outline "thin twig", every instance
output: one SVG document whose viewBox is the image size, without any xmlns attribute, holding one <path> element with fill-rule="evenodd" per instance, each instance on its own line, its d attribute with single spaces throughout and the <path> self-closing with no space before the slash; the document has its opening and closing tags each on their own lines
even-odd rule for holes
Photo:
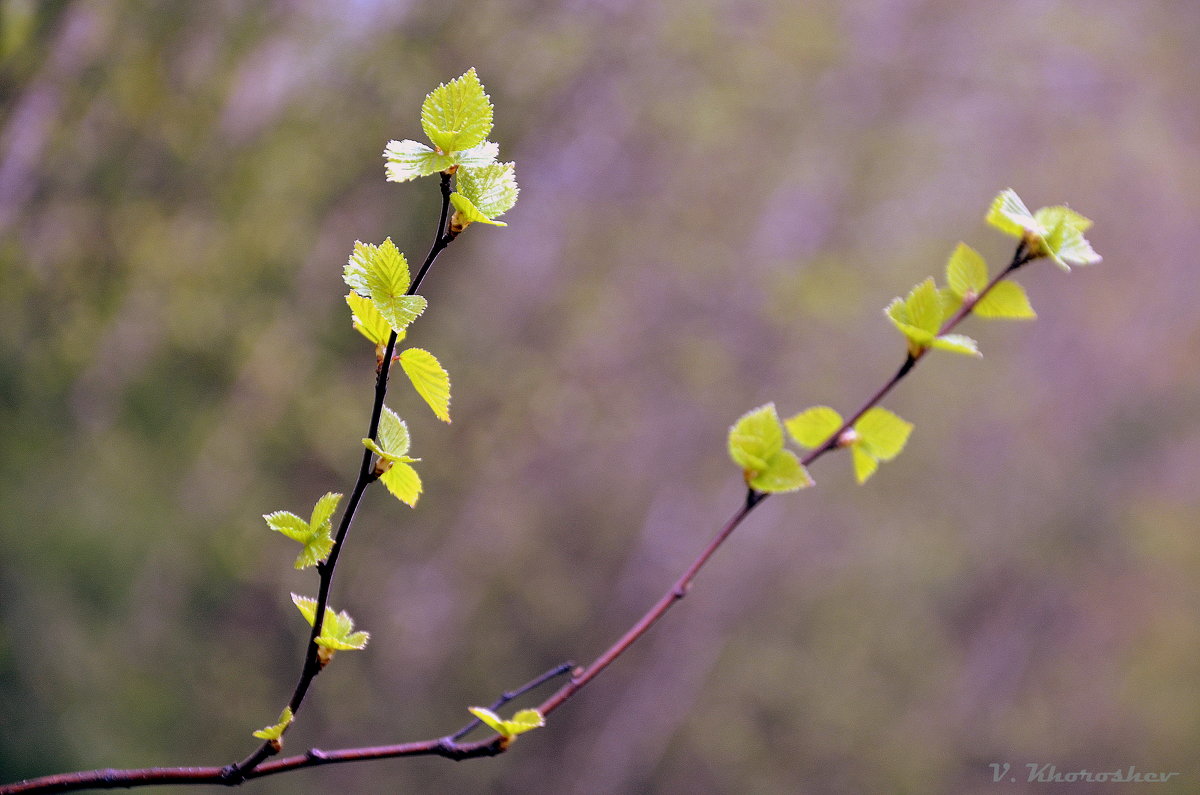
<svg viewBox="0 0 1200 795">
<path fill-rule="evenodd" d="M 320 636 L 338 559 L 346 537 L 366 488 L 378 478 L 372 467 L 373 452 L 364 449 L 358 476 L 337 529 L 332 547 L 326 559 L 317 565 L 319 583 L 313 622 L 302 668 L 288 705 L 293 715 L 298 713 L 313 681 L 322 669 L 317 640 Z M 433 243 L 420 269 L 408 288 L 407 294 L 414 295 L 433 262 L 454 238 L 445 233 L 450 201 L 450 175 L 443 173 L 440 180 L 441 208 Z M 398 335 L 394 330 L 390 334 L 377 372 L 371 416 L 367 437 L 376 440 L 387 388 L 389 373 Z M 278 752 L 276 743 L 266 741 L 247 757 L 225 769 L 225 778 L 232 783 L 247 778 L 247 774 L 268 757 Z"/>
<path fill-rule="evenodd" d="M 505 738 L 498 736 L 471 744 L 457 742 L 479 723 L 474 720 L 454 734 L 436 739 L 396 745 L 330 750 L 310 749 L 307 754 L 264 761 L 270 752 L 256 759 L 251 765 L 221 768 L 150 768 L 131 770 L 100 770 L 54 775 L 0 787 L 0 795 L 34 792 L 57 792 L 88 788 L 101 789 L 124 788 L 154 784 L 180 784 L 203 783 L 239 784 L 246 780 L 303 768 L 356 761 L 425 755 L 441 756 L 458 761 L 498 755 L 510 746 Z M 702 550 L 674 584 L 629 630 L 538 707 L 543 715 L 552 713 L 624 653 L 687 594 L 695 577 L 721 546 L 768 494 L 749 489 L 744 501 Z M 837 439 L 867 411 L 878 404 L 912 370 L 925 351 L 908 355 L 899 370 L 862 405 L 828 440 L 801 460 L 806 467 L 837 446 Z M 1008 267 L 987 284 L 978 296 L 964 302 L 962 308 L 942 326 L 939 335 L 954 329 L 996 284 L 1033 259 L 1023 243 L 1017 249 Z M 448 178 L 443 176 L 443 208 L 438 237 L 418 275 L 418 281 L 453 235 L 443 233 L 448 202 Z M 550 670 L 521 688 L 500 696 L 493 709 L 571 669 L 570 663 Z M 395 341 L 393 336 L 385 365 L 381 367 L 380 382 L 386 384 L 386 367 Z M 340 527 L 335 553 L 344 537 L 344 529 Z M 377 405 L 381 405 L 381 392 L 377 386 Z M 373 421 L 372 436 L 378 427 Z M 343 524 L 348 527 L 348 520 L 344 515 Z M 358 504 L 353 494 L 351 504 Z M 357 497 L 362 491 L 356 486 Z"/>
<path fill-rule="evenodd" d="M 477 725 L 479 721 L 473 721 L 453 735 L 410 743 L 330 750 L 311 748 L 303 754 L 271 760 L 246 770 L 240 778 L 231 780 L 225 767 L 159 767 L 136 769 L 102 769 L 51 775 L 0 786 L 0 795 L 64 792 L 85 789 L 123 789 L 154 785 L 180 785 L 185 784 L 236 785 L 245 781 L 295 770 L 332 764 L 379 759 L 419 756 L 440 756 L 457 761 L 498 755 L 508 748 L 499 736 L 464 744 L 457 741 Z M 494 710 L 569 671 L 574 667 L 574 663 L 562 663 L 512 691 L 505 693 L 491 705 Z"/>
</svg>

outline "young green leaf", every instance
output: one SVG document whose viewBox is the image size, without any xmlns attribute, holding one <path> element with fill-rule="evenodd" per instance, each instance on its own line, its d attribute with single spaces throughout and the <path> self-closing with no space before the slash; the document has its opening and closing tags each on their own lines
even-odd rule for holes
<svg viewBox="0 0 1200 795">
<path fill-rule="evenodd" d="M 756 491 L 764 493 L 782 493 L 794 491 L 813 485 L 813 480 L 794 453 L 788 450 L 778 450 L 767 461 L 767 466 L 764 470 L 754 473 L 747 481 L 747 485 Z"/>
<path fill-rule="evenodd" d="M 471 149 L 483 143 L 491 130 L 493 122 L 493 107 L 473 67 L 460 77 L 439 86 L 427 96 L 422 105 L 421 118 L 422 126 L 429 139 L 442 154 Z"/>
<path fill-rule="evenodd" d="M 470 168 L 478 168 L 495 162 L 499 150 L 498 143 L 486 142 L 466 150 L 441 155 L 420 142 L 406 139 L 390 141 L 385 149 L 386 169 L 387 181 L 404 182 L 435 173 L 449 170 L 455 166 Z"/>
<path fill-rule="evenodd" d="M 401 332 L 424 311 L 427 302 L 422 296 L 407 295 L 411 282 L 407 260 L 388 237 L 380 247 L 356 241 L 353 251 L 344 270 L 344 280 L 356 293 L 370 299 L 379 313 L 394 331 Z"/>
<path fill-rule="evenodd" d="M 783 428 L 773 402 L 743 415 L 730 430 L 728 437 L 728 447 L 731 458 L 742 469 L 744 478 L 750 488 L 763 493 L 775 493 L 791 491 L 812 485 L 812 479 L 793 453 L 783 449 L 784 438 Z"/>
<path fill-rule="evenodd" d="M 517 712 L 512 719 L 506 720 L 491 710 L 483 707 L 469 707 L 468 711 L 487 726 L 507 740 L 511 740 L 521 734 L 545 725 L 544 717 L 541 712 L 535 709 L 524 709 Z"/>
<path fill-rule="evenodd" d="M 456 192 L 451 195 L 450 199 L 456 210 L 451 224 L 453 228 L 464 228 L 471 223 L 477 222 L 506 227 L 504 222 L 493 220 L 512 208 L 517 201 L 519 190 L 515 177 L 514 163 L 505 163 L 494 163 L 478 168 L 461 168 L 456 175 Z"/>
<path fill-rule="evenodd" d="M 734 462 L 745 470 L 760 471 L 767 468 L 767 462 L 772 455 L 783 448 L 783 429 L 773 403 L 769 403 L 743 415 L 731 428 L 728 437 L 728 447 L 730 455 Z"/>
<path fill-rule="evenodd" d="M 785 421 L 785 425 L 792 438 L 800 445 L 806 448 L 816 448 L 828 441 L 830 437 L 840 429 L 843 423 L 841 415 L 829 406 L 816 406 L 802 412 Z"/>
<path fill-rule="evenodd" d="M 1036 315 L 1022 286 L 1014 281 L 1000 281 L 983 298 L 977 301 L 972 310 L 977 315 L 987 318 L 1034 319 Z"/>
<path fill-rule="evenodd" d="M 385 148 L 384 155 L 386 162 L 386 180 L 394 182 L 404 182 L 446 170 L 456 164 L 454 154 L 440 154 L 420 142 L 406 139 L 390 141 Z"/>
<path fill-rule="evenodd" d="M 288 706 L 281 712 L 278 723 L 253 732 L 254 737 L 265 740 L 278 742 L 286 729 L 290 726 L 294 718 L 293 712 Z"/>
<path fill-rule="evenodd" d="M 891 460 L 902 451 L 914 426 L 888 410 L 878 407 L 873 407 L 864 413 L 854 424 L 851 432 L 844 435 L 841 445 L 850 446 L 856 479 L 861 485 L 877 471 L 879 462 Z"/>
<path fill-rule="evenodd" d="M 1034 257 L 1049 257 L 1061 268 L 1069 272 L 1071 265 L 1081 266 L 1099 263 L 1101 259 L 1083 235 L 1093 225 L 1089 219 L 1064 206 L 1045 207 L 1032 214 L 1013 190 L 1007 189 L 997 196 L 988 212 L 986 219 L 992 225 L 1024 242 L 1030 255 Z"/>
<path fill-rule="evenodd" d="M 326 558 L 332 549 L 333 541 L 331 534 L 331 517 L 343 495 L 336 493 L 328 493 L 319 499 L 313 510 L 311 519 L 307 522 L 300 517 L 287 511 L 279 511 L 263 516 L 269 527 L 301 543 L 303 547 L 294 564 L 296 569 L 301 569 L 315 565 Z"/>
<path fill-rule="evenodd" d="M 346 301 L 352 312 L 352 322 L 355 329 L 379 348 L 385 347 L 392 331 L 391 327 L 375 307 L 371 300 L 352 291 L 346 295 Z M 397 342 L 402 341 L 407 332 L 398 332 L 397 337 Z"/>
<path fill-rule="evenodd" d="M 938 336 L 930 343 L 930 347 L 951 352 L 978 357 L 982 355 L 978 349 L 976 341 L 972 338 L 965 335 L 952 333 Z"/>
<path fill-rule="evenodd" d="M 448 374 L 437 359 L 430 352 L 417 348 L 410 348 L 399 355 L 400 365 L 418 393 L 430 407 L 440 420 L 449 423 L 450 382 Z"/>
<path fill-rule="evenodd" d="M 896 298 L 885 308 L 885 313 L 892 322 L 906 337 L 910 355 L 918 356 L 930 347 L 977 356 L 979 353 L 974 340 L 959 334 L 938 335 L 948 307 L 945 296 L 936 286 L 932 278 L 927 278 L 911 290 L 905 299 Z"/>
<path fill-rule="evenodd" d="M 1065 206 L 1043 207 L 1033 215 L 1043 231 L 1041 239 L 1043 250 L 1035 252 L 1048 256 L 1063 270 L 1069 271 L 1071 266 L 1085 266 L 1099 263 L 1102 259 L 1094 250 L 1083 234 L 1093 225 L 1091 220 Z"/>
<path fill-rule="evenodd" d="M 1040 235 L 1042 231 L 1034 217 L 1014 190 L 1005 188 L 993 201 L 986 216 L 986 221 L 1004 233 L 1019 239 L 1025 239 L 1031 235 Z"/>
<path fill-rule="evenodd" d="M 410 445 L 410 438 L 406 424 L 396 413 L 386 406 L 383 405 L 377 434 L 378 442 L 367 438 L 363 438 L 363 443 L 384 461 L 408 463 L 419 460 L 406 456 Z"/>
<path fill-rule="evenodd" d="M 987 286 L 988 278 L 986 262 L 974 249 L 960 242 L 950 256 L 946 265 L 947 282 L 952 292 L 961 299 L 970 296 L 977 296 Z"/>
<path fill-rule="evenodd" d="M 878 469 L 879 464 L 877 459 L 872 456 L 868 452 L 858 445 L 851 446 L 852 459 L 856 480 L 860 485 L 865 483 Z"/>
<path fill-rule="evenodd" d="M 419 476 L 410 464 L 419 460 L 407 455 L 410 444 L 410 439 L 406 424 L 390 408 L 383 406 L 377 436 L 379 442 L 366 438 L 362 440 L 365 446 L 380 457 L 375 469 L 380 475 L 380 479 L 392 494 L 410 507 L 414 507 L 422 490 L 422 485 Z"/>
<path fill-rule="evenodd" d="M 853 426 L 858 438 L 857 445 L 879 461 L 890 461 L 900 453 L 906 444 L 914 426 L 892 412 L 880 407 L 872 407 Z"/>
<path fill-rule="evenodd" d="M 354 631 L 354 620 L 344 611 L 336 613 L 328 608 L 322 626 L 322 632 L 315 641 L 320 646 L 334 651 L 347 650 L 360 650 L 366 647 L 370 634 L 365 631 Z"/>
<path fill-rule="evenodd" d="M 315 641 L 320 646 L 331 651 L 361 649 L 365 647 L 369 638 L 369 633 L 364 631 L 354 631 L 354 620 L 344 611 L 335 613 L 330 607 L 326 607 L 322 624 L 322 631 Z M 315 621 L 317 600 L 292 593 L 291 598 L 311 627 Z"/>
<path fill-rule="evenodd" d="M 391 494 L 398 499 L 411 507 L 415 507 L 423 488 L 419 475 L 413 467 L 406 463 L 394 463 L 379 477 Z"/>
</svg>

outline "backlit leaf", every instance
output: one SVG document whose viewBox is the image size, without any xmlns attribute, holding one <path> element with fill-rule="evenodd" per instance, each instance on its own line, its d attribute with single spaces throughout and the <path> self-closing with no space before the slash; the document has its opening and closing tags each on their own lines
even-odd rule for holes
<svg viewBox="0 0 1200 795">
<path fill-rule="evenodd" d="M 744 414 L 731 428 L 728 435 L 728 450 L 733 461 L 745 471 L 757 473 L 767 469 L 770 458 L 783 447 L 783 428 L 773 402 Z"/>
<path fill-rule="evenodd" d="M 880 407 L 872 407 L 853 425 L 859 441 L 856 443 L 873 457 L 881 461 L 887 461 L 899 454 L 905 445 L 912 431 L 914 426 L 890 411 Z"/>
<path fill-rule="evenodd" d="M 986 221 L 1003 232 L 1019 239 L 1024 239 L 1030 235 L 1040 235 L 1043 230 L 1017 194 L 1011 189 L 1006 189 L 995 198 L 986 216 Z"/>
<path fill-rule="evenodd" d="M 422 491 L 422 484 L 419 476 L 415 469 L 406 462 L 394 462 L 388 470 L 381 475 L 380 480 L 396 498 L 414 508 Z"/>
<path fill-rule="evenodd" d="M 843 425 L 843 419 L 837 411 L 827 406 L 817 406 L 808 409 L 785 421 L 786 428 L 796 442 L 805 448 L 815 448 L 825 443 Z"/>
<path fill-rule="evenodd" d="M 866 451 L 859 446 L 855 445 L 851 449 L 855 474 L 857 482 L 861 484 L 865 483 L 878 469 L 878 461 Z"/>
<path fill-rule="evenodd" d="M 1093 225 L 1091 220 L 1064 206 L 1040 208 L 1034 215 L 1043 230 L 1043 240 L 1045 251 L 1041 252 L 1048 256 L 1062 269 L 1069 271 L 1071 266 L 1085 266 L 1099 263 L 1101 259 L 1083 235 Z"/>
<path fill-rule="evenodd" d="M 449 408 L 450 396 L 450 383 L 449 376 L 436 357 L 427 351 L 417 348 L 411 348 L 401 353 L 399 359 L 400 365 L 418 393 L 431 408 L 437 417 L 444 422 L 450 422 Z"/>
<path fill-rule="evenodd" d="M 475 69 L 471 68 L 460 77 L 439 86 L 427 96 L 422 105 L 421 118 L 422 126 L 429 139 L 443 154 L 470 149 L 483 143 L 493 125 L 493 107 L 478 78 Z"/>
<path fill-rule="evenodd" d="M 1010 281 L 1001 281 L 996 284 L 984 297 L 975 304 L 972 311 L 981 317 L 994 318 L 1031 319 L 1037 317 L 1021 284 Z"/>
<path fill-rule="evenodd" d="M 386 177 L 389 182 L 404 182 L 446 170 L 455 164 L 455 156 L 446 154 L 439 154 L 418 141 L 406 140 L 391 140 L 385 149 L 384 156 L 386 160 Z"/>
<path fill-rule="evenodd" d="M 281 713 L 278 722 L 274 725 L 265 727 L 252 733 L 254 737 L 265 740 L 279 740 L 293 720 L 294 716 L 290 707 L 285 707 Z"/>
<path fill-rule="evenodd" d="M 378 311 L 370 299 L 352 291 L 346 295 L 346 300 L 352 312 L 352 322 L 355 329 L 378 347 L 386 346 L 388 339 L 393 330 L 389 324 Z M 401 341 L 406 336 L 406 332 L 399 332 L 397 336 L 397 342 Z"/>
<path fill-rule="evenodd" d="M 512 208 L 517 201 L 519 190 L 515 177 L 514 163 L 494 163 L 478 168 L 461 168 L 456 175 L 456 192 L 450 197 L 459 217 L 459 223 L 464 226 L 468 223 L 478 222 L 501 226 L 507 225 L 495 219 Z"/>
<path fill-rule="evenodd" d="M 960 298 L 968 295 L 977 296 L 984 288 L 988 281 L 987 267 L 983 257 L 970 247 L 960 242 L 951 255 L 946 266 L 947 282 L 951 290 Z"/>
<path fill-rule="evenodd" d="M 935 338 L 931 343 L 930 347 L 966 355 L 978 357 L 982 355 L 978 349 L 977 343 L 973 338 L 959 334 L 946 334 Z"/>
<path fill-rule="evenodd" d="M 789 450 L 777 450 L 767 461 L 764 469 L 755 473 L 747 480 L 747 485 L 756 491 L 767 493 L 778 493 L 789 492 L 813 485 L 813 480 L 794 453 Z"/>
</svg>

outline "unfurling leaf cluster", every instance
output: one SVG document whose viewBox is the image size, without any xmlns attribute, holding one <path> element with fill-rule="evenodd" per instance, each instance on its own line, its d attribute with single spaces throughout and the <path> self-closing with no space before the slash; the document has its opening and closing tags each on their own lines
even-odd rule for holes
<svg viewBox="0 0 1200 795">
<path fill-rule="evenodd" d="M 344 611 L 338 612 L 326 606 L 320 634 L 314 641 L 321 649 L 321 660 L 324 665 L 332 657 L 334 652 L 346 650 L 360 650 L 366 647 L 370 634 L 365 631 L 354 631 L 354 620 Z M 314 625 L 316 614 L 317 600 L 292 593 L 291 597 L 293 602 L 310 625 Z"/>
<path fill-rule="evenodd" d="M 963 318 L 973 313 L 985 318 L 1033 319 L 1036 315 L 1022 286 L 1005 278 L 1030 261 L 1047 257 L 1069 272 L 1071 265 L 1095 264 L 1101 260 L 1084 236 L 1093 222 L 1064 206 L 1048 207 L 1031 213 L 1014 191 L 1006 189 L 995 198 L 985 218 L 990 224 L 1021 241 L 1008 268 L 990 280 L 985 259 L 964 243 L 958 244 L 946 263 L 946 287 L 939 289 L 931 276 L 913 287 L 905 297 L 892 299 L 884 313 L 906 339 L 908 358 L 897 377 L 848 424 L 837 411 L 827 406 L 814 406 L 781 423 L 773 403 L 744 414 L 729 430 L 728 445 L 730 456 L 739 467 L 750 490 L 762 493 L 793 491 L 813 483 L 805 465 L 827 450 L 850 448 L 857 481 L 862 484 L 878 470 L 879 463 L 892 460 L 902 451 L 914 426 L 889 411 L 873 404 L 931 348 L 980 357 L 975 339 L 952 331 Z M 812 451 L 802 460 L 784 447 L 784 427 L 798 446 Z"/>
<path fill-rule="evenodd" d="M 507 225 L 495 219 L 512 208 L 517 200 L 518 192 L 513 163 L 498 163 L 499 145 L 486 140 L 493 127 L 493 105 L 472 67 L 460 77 L 439 86 L 425 98 L 421 112 L 422 127 L 433 148 L 409 139 L 389 142 L 384 153 L 387 163 L 387 177 L 389 181 L 403 182 L 440 172 L 456 174 L 456 191 L 449 197 L 455 209 L 450 229 L 456 233 L 475 222 L 501 226 Z"/>
<path fill-rule="evenodd" d="M 336 493 L 326 493 L 317 502 L 308 521 L 290 512 L 278 511 L 263 516 L 269 527 L 300 543 L 304 546 L 293 564 L 297 570 L 313 566 L 327 558 L 333 546 L 331 531 L 331 518 L 343 495 Z"/>
<path fill-rule="evenodd" d="M 468 711 L 478 719 L 504 738 L 507 743 L 519 735 L 545 725 L 544 715 L 536 709 L 524 709 L 517 712 L 512 719 L 503 719 L 491 709 L 480 707 L 468 707 Z"/>
<path fill-rule="evenodd" d="M 254 737 L 272 742 L 278 747 L 283 734 L 288 729 L 294 718 L 293 712 L 290 707 L 285 707 L 281 714 L 277 723 L 253 732 Z"/>
</svg>

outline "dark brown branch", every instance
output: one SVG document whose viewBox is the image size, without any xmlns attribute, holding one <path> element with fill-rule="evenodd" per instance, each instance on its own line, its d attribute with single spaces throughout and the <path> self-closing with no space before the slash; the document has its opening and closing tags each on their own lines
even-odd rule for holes
<svg viewBox="0 0 1200 795">
<path fill-rule="evenodd" d="M 160 784 L 217 783 L 235 785 L 247 780 L 287 771 L 330 764 L 409 756 L 437 755 L 458 761 L 502 754 L 510 743 L 497 735 L 488 740 L 465 744 L 458 741 L 479 724 L 474 720 L 454 734 L 442 738 L 404 744 L 325 751 L 313 748 L 303 755 L 264 761 L 273 751 L 257 752 L 238 766 L 222 768 L 152 768 L 133 770 L 101 770 L 55 775 L 0 787 L 0 795 L 33 792 L 59 792 L 85 788 L 108 789 Z M 749 489 L 743 503 L 712 538 L 674 584 L 629 630 L 538 707 L 544 716 L 553 712 L 616 660 L 668 612 L 671 607 L 686 596 L 695 578 L 733 531 L 770 495 Z M 878 404 L 915 366 L 925 352 L 908 355 L 899 369 L 830 438 L 801 460 L 806 467 L 837 446 L 837 439 L 870 409 Z M 948 333 L 970 314 L 976 304 L 1007 276 L 1033 259 L 1023 243 L 1017 249 L 1008 267 L 987 284 L 977 297 L 965 301 L 959 311 L 944 323 L 938 334 Z M 442 221 L 437 239 L 417 277 L 422 277 L 438 254 L 454 236 L 443 233 L 448 202 L 448 178 L 444 176 Z M 493 709 L 567 671 L 571 666 L 566 663 L 538 677 L 518 690 L 500 696 Z M 377 408 L 382 406 L 382 389 L 395 340 L 393 334 L 377 385 Z M 349 505 L 327 566 L 334 561 L 353 512 Z M 357 485 L 350 505 L 355 505 L 367 483 Z M 377 417 L 372 420 L 372 439 L 377 429 Z M 310 643 L 310 654 L 315 654 L 315 643 Z"/>
<path fill-rule="evenodd" d="M 496 736 L 474 743 L 460 743 L 461 738 L 481 723 L 473 720 L 452 735 L 428 740 L 400 744 L 329 750 L 313 748 L 301 754 L 260 763 L 236 779 L 230 779 L 227 767 L 161 767 L 137 769 L 103 769 L 51 775 L 0 786 L 0 795 L 16 795 L 20 793 L 48 793 L 74 791 L 85 789 L 125 789 L 142 786 L 200 784 L 233 786 L 249 780 L 290 771 L 326 765 L 369 760 L 417 756 L 440 756 L 457 761 L 498 755 L 508 749 L 508 743 Z M 574 667 L 574 663 L 562 663 L 513 690 L 505 692 L 489 707 L 494 710 L 568 672 Z"/>
</svg>

